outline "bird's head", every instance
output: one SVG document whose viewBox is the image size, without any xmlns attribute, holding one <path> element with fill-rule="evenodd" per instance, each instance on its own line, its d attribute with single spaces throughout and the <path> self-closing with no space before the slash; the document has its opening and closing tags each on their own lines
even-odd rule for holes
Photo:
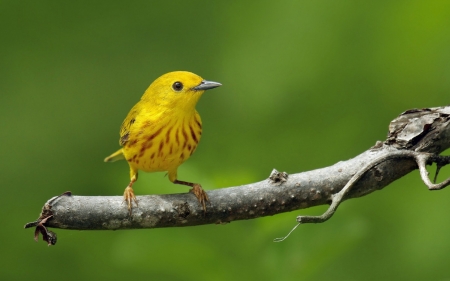
<svg viewBox="0 0 450 281">
<path fill-rule="evenodd" d="M 204 92 L 206 90 L 215 88 L 222 85 L 219 83 L 205 80 L 199 76 L 193 73 L 184 71 L 176 71 L 174 72 L 166 73 L 155 80 L 149 87 L 143 95 L 142 100 L 148 101 L 158 106 L 162 106 L 174 110 L 180 110 L 193 111 L 198 100 Z"/>
</svg>

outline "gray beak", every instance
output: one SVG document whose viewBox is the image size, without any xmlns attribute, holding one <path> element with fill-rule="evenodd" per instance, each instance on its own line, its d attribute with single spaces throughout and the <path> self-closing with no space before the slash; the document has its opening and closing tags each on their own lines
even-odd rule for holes
<svg viewBox="0 0 450 281">
<path fill-rule="evenodd" d="M 218 87 L 222 85 L 221 83 L 211 81 L 203 80 L 199 85 L 193 88 L 195 90 L 205 90 L 212 89 Z"/>
</svg>

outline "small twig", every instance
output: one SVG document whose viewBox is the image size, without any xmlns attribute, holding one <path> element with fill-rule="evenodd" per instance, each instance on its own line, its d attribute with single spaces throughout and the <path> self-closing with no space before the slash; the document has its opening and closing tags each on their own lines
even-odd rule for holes
<svg viewBox="0 0 450 281">
<path fill-rule="evenodd" d="M 449 178 L 442 182 L 438 184 L 432 183 L 429 178 L 428 176 L 429 174 L 426 168 L 426 165 L 431 161 L 435 162 L 439 161 L 438 167 L 443 166 L 447 158 L 448 157 L 435 155 L 424 153 L 421 154 L 416 154 L 415 158 L 419 167 L 420 175 L 424 183 L 428 188 L 430 190 L 439 190 L 449 185 L 450 183 L 450 178 Z M 438 176 L 436 175 L 435 179 Z"/>
<path fill-rule="evenodd" d="M 437 165 L 434 178 L 433 181 L 434 185 L 436 183 L 438 175 L 440 171 L 440 169 L 444 166 Z"/>
<path fill-rule="evenodd" d="M 446 166 L 446 165 L 450 164 L 450 156 L 445 156 L 437 155 L 437 157 L 434 156 L 436 155 L 430 155 L 430 156 L 429 162 L 430 160 L 435 163 L 437 165 L 435 174 L 434 178 L 433 183 L 436 183 L 438 175 L 442 167 Z"/>
<path fill-rule="evenodd" d="M 320 223 L 324 222 L 330 218 L 335 212 L 340 204 L 342 203 L 345 196 L 351 189 L 355 184 L 364 174 L 377 165 L 385 161 L 398 158 L 404 158 L 414 156 L 418 152 L 403 150 L 394 151 L 390 154 L 383 155 L 369 162 L 355 174 L 341 190 L 337 193 L 332 195 L 332 202 L 330 206 L 325 213 L 319 216 L 297 216 L 297 222 L 301 224 L 308 223 Z"/>
<path fill-rule="evenodd" d="M 281 242 L 288 238 L 290 235 L 301 223 L 299 223 L 301 222 L 297 223 L 287 235 L 283 237 L 279 238 L 276 238 L 272 241 L 275 242 Z"/>
</svg>

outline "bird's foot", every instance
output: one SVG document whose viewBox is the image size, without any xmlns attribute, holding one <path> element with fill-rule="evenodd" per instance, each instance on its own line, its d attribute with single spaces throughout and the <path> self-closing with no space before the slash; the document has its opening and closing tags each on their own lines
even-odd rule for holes
<svg viewBox="0 0 450 281">
<path fill-rule="evenodd" d="M 133 203 L 133 200 L 137 207 L 138 206 L 138 202 L 133 190 L 134 189 L 130 186 L 128 186 L 125 188 L 124 195 L 124 201 L 127 203 L 128 207 L 129 214 L 131 217 L 132 209 L 132 201 Z"/>
<path fill-rule="evenodd" d="M 207 194 L 203 189 L 200 184 L 193 184 L 193 188 L 189 190 L 195 195 L 202 206 L 204 211 L 206 212 L 206 201 L 210 200 L 209 199 Z"/>
</svg>

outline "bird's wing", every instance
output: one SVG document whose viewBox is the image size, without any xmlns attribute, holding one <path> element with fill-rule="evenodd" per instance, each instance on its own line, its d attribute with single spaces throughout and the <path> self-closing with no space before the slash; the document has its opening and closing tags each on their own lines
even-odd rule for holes
<svg viewBox="0 0 450 281">
<path fill-rule="evenodd" d="M 120 137 L 119 142 L 122 147 L 129 139 L 130 130 L 136 120 L 136 118 L 139 112 L 139 109 L 136 104 L 130 111 L 125 119 L 122 124 L 120 130 Z"/>
</svg>

